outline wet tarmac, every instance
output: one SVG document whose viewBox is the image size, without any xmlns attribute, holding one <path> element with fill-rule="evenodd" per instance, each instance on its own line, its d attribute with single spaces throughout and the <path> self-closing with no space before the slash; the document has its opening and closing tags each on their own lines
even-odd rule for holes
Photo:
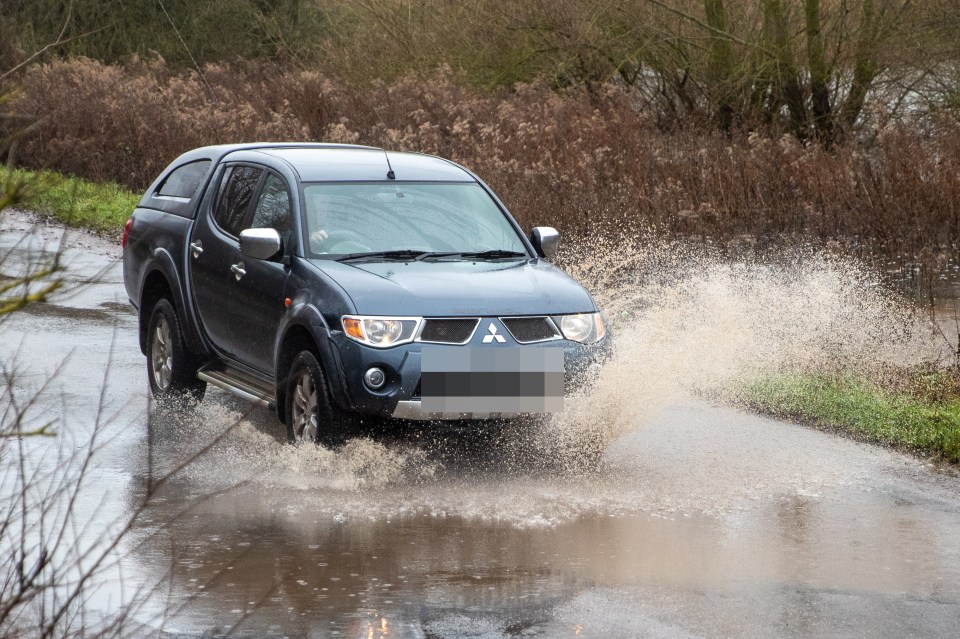
<svg viewBox="0 0 960 639">
<path fill-rule="evenodd" d="M 622 428 L 600 459 L 582 463 L 523 432 L 490 437 L 441 429 L 404 430 L 353 441 L 338 451 L 289 446 L 275 417 L 211 388 L 201 406 L 150 414 L 145 362 L 136 343 L 136 318 L 126 304 L 116 247 L 96 238 L 73 233 L 64 256 L 72 286 L 65 293 L 1 324 L 0 356 L 7 368 L 17 365 L 16 393 L 26 397 L 55 374 L 30 417 L 36 424 L 54 418 L 59 437 L 28 442 L 30 459 L 39 467 L 84 449 L 95 433 L 98 448 L 78 502 L 79 545 L 96 546 L 141 507 L 151 485 L 187 459 L 193 461 L 155 491 L 122 543 L 120 561 L 102 574 L 90 607 L 109 612 L 130 605 L 137 635 L 153 630 L 164 636 L 218 635 L 317 637 L 684 637 L 955 636 L 960 625 L 960 479 L 917 458 L 677 394 Z M 54 226 L 12 249 L 24 261 L 60 241 Z M 28 229 L 28 218 L 7 218 L 0 248 L 8 250 Z"/>
</svg>

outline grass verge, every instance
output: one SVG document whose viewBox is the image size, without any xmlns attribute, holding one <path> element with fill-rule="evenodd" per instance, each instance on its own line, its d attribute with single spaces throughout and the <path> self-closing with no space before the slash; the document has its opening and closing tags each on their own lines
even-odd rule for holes
<svg viewBox="0 0 960 639">
<path fill-rule="evenodd" d="M 757 410 L 780 417 L 790 418 L 846 433 L 858 439 L 887 444 L 938 457 L 951 463 L 960 463 L 960 395 L 929 391 L 951 385 L 956 378 L 954 373 L 939 373 L 912 374 L 910 383 L 893 390 L 882 387 L 876 383 L 851 375 L 835 377 L 811 374 L 782 374 L 745 385 L 742 390 L 748 403 Z"/>
<path fill-rule="evenodd" d="M 25 209 L 50 216 L 70 226 L 87 228 L 102 233 L 119 233 L 142 196 L 114 183 L 97 183 L 52 171 L 33 171 L 22 169 L 14 169 L 10 178 L 13 184 L 18 185 L 21 195 L 18 203 Z"/>
</svg>

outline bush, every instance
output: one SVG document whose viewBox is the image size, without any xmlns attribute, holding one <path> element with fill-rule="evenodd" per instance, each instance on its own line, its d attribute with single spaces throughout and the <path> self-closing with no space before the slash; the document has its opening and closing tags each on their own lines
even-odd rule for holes
<svg viewBox="0 0 960 639">
<path fill-rule="evenodd" d="M 655 226 L 669 232 L 723 240 L 749 235 L 761 244 L 787 236 L 821 240 L 860 238 L 884 245 L 889 251 L 907 253 L 954 247 L 960 242 L 960 124 L 945 118 L 924 129 L 916 125 L 888 125 L 871 141 L 827 150 L 786 135 L 778 140 L 748 132 L 725 135 L 707 125 L 661 130 L 639 93 L 621 85 L 555 90 L 544 84 L 519 84 L 513 91 L 492 94 L 466 86 L 450 71 L 357 88 L 309 71 L 290 71 L 268 62 L 206 66 L 204 76 L 216 99 L 211 99 L 197 72 L 173 72 L 161 60 L 112 66 L 81 58 L 33 67 L 25 76 L 18 108 L 44 117 L 43 127 L 19 147 L 18 160 L 28 166 L 47 167 L 98 181 L 114 181 L 140 191 L 180 152 L 207 144 L 261 140 L 353 142 L 437 154 L 467 165 L 489 182 L 524 225 L 552 224 L 569 233 Z"/>
</svg>

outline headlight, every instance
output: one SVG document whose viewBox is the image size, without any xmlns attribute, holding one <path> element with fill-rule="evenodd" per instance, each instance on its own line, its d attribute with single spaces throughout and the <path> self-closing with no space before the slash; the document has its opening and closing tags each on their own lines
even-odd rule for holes
<svg viewBox="0 0 960 639">
<path fill-rule="evenodd" d="M 597 313 L 582 313 L 584 314 L 566 315 L 555 318 L 565 338 L 569 340 L 589 344 L 600 341 L 605 335 L 605 329 L 601 315 Z"/>
<path fill-rule="evenodd" d="M 374 347 L 385 348 L 412 341 L 420 318 L 363 317 L 359 316 L 342 316 L 342 322 L 344 331 L 347 336 L 356 341 Z"/>
</svg>

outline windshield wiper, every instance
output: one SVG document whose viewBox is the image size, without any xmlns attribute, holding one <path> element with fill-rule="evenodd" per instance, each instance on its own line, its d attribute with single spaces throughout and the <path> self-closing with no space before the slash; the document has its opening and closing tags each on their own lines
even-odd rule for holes
<svg viewBox="0 0 960 639">
<path fill-rule="evenodd" d="M 416 260 L 432 254 L 431 253 L 419 250 L 406 249 L 398 250 L 357 253 L 352 253 L 336 259 L 336 261 L 341 262 L 368 260 Z"/>
<path fill-rule="evenodd" d="M 428 253 L 420 259 L 426 259 L 444 257 L 452 257 L 468 259 L 499 259 L 529 257 L 526 253 L 514 251 L 497 249 L 482 251 L 466 252 Z"/>
<path fill-rule="evenodd" d="M 335 260 L 341 262 L 360 261 L 367 260 L 374 261 L 381 260 L 418 261 L 437 258 L 483 259 L 503 259 L 528 257 L 526 253 L 499 249 L 471 252 L 435 252 L 407 249 L 359 253 L 348 254 Z"/>
</svg>

